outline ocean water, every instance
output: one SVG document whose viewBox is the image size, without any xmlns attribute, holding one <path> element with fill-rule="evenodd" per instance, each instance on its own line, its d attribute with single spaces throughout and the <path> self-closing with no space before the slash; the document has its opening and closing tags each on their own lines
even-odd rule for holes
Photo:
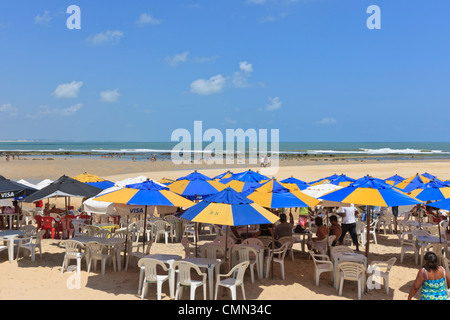
<svg viewBox="0 0 450 320">
<path fill-rule="evenodd" d="M 302 155 L 332 155 L 337 157 L 342 156 L 365 156 L 380 157 L 389 155 L 394 158 L 409 158 L 416 156 L 422 159 L 426 157 L 450 158 L 450 142 L 279 142 L 279 154 Z M 4 154 L 10 152 L 32 152 L 45 155 L 55 152 L 65 153 L 72 156 L 99 156 L 119 153 L 126 159 L 133 157 L 138 160 L 147 158 L 153 155 L 157 155 L 159 159 L 169 158 L 172 150 L 177 144 L 177 142 L 83 142 L 19 141 L 13 141 L 11 142 L 0 142 L 0 152 Z M 210 144 L 208 143 L 203 143 L 203 149 Z M 267 147 L 270 152 L 270 143 Z M 194 146 L 192 146 L 192 152 L 194 152 Z"/>
</svg>

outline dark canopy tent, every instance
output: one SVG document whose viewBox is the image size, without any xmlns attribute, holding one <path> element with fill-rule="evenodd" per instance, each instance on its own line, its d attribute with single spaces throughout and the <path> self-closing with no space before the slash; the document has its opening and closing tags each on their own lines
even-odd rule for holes
<svg viewBox="0 0 450 320">
<path fill-rule="evenodd" d="M 3 199 L 9 199 L 13 198 L 17 199 L 21 199 L 30 195 L 36 192 L 38 190 L 37 189 L 30 187 L 8 179 L 0 175 L 0 200 Z"/>
<path fill-rule="evenodd" d="M 24 201 L 25 202 L 29 203 L 44 199 L 60 196 L 61 197 L 77 197 L 90 198 L 98 194 L 103 191 L 102 189 L 83 183 L 77 180 L 71 178 L 64 175 L 49 185 L 27 197 Z"/>
</svg>

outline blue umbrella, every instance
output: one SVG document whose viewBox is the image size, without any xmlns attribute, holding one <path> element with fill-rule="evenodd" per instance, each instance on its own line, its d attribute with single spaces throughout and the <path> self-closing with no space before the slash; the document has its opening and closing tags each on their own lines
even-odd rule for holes
<svg viewBox="0 0 450 320">
<path fill-rule="evenodd" d="M 307 188 L 311 186 L 307 183 L 299 179 L 297 179 L 292 176 L 289 178 L 285 179 L 279 182 L 286 184 L 293 184 L 297 185 L 297 187 L 301 190 L 307 189 Z"/>
<path fill-rule="evenodd" d="M 92 182 L 87 182 L 86 184 L 99 188 L 104 190 L 110 188 L 114 186 L 115 184 L 114 182 L 105 180 L 106 181 Z"/>
<path fill-rule="evenodd" d="M 406 179 L 396 174 L 395 175 L 388 178 L 384 180 L 387 183 L 392 185 L 396 185 L 396 184 L 405 180 Z"/>
</svg>

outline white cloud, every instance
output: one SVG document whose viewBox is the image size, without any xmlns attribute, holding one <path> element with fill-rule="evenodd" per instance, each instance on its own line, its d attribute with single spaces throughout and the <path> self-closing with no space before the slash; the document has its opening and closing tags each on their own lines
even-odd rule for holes
<svg viewBox="0 0 450 320">
<path fill-rule="evenodd" d="M 337 120 L 334 118 L 330 117 L 326 117 L 322 119 L 319 121 L 315 123 L 323 125 L 328 125 L 337 123 Z"/>
<path fill-rule="evenodd" d="M 139 25 L 153 24 L 154 25 L 160 24 L 163 20 L 154 18 L 152 15 L 146 13 L 142 13 L 136 22 Z"/>
<path fill-rule="evenodd" d="M 214 76 L 209 79 L 199 79 L 192 82 L 190 86 L 191 88 L 191 92 L 194 93 L 204 95 L 209 95 L 211 94 L 220 92 L 223 88 L 225 86 L 226 80 L 221 74 L 217 74 L 219 75 Z"/>
<path fill-rule="evenodd" d="M 79 93 L 79 91 L 84 82 L 81 81 L 73 81 L 70 83 L 62 84 L 58 85 L 54 92 L 53 93 L 54 96 L 58 98 L 77 98 Z"/>
<path fill-rule="evenodd" d="M 52 17 L 49 10 L 45 10 L 43 14 L 41 15 L 37 14 L 34 20 L 34 22 L 37 24 L 48 24 L 52 19 Z"/>
<path fill-rule="evenodd" d="M 117 102 L 120 95 L 118 88 L 117 88 L 113 90 L 108 90 L 100 92 L 100 96 L 102 101 L 107 102 Z"/>
<path fill-rule="evenodd" d="M 232 82 L 235 87 L 242 88 L 250 87 L 251 86 L 248 82 L 248 79 L 253 71 L 253 69 L 252 64 L 250 64 L 246 61 L 242 61 L 244 62 L 240 62 L 240 71 L 234 73 L 232 77 Z"/>
<path fill-rule="evenodd" d="M 4 105 L 0 105 L 0 113 L 9 115 L 10 117 L 14 117 L 18 115 L 18 109 L 10 104 L 2 104 Z"/>
<path fill-rule="evenodd" d="M 187 50 L 186 52 L 179 54 L 174 55 L 176 56 L 171 57 L 167 56 L 165 59 L 165 60 L 170 66 L 175 67 L 180 63 L 186 62 L 189 53 Z"/>
<path fill-rule="evenodd" d="M 47 105 L 43 105 L 39 106 L 38 111 L 34 114 L 28 114 L 27 116 L 28 118 L 37 119 L 46 117 L 51 116 L 62 116 L 67 117 L 75 115 L 82 107 L 83 105 L 79 103 L 72 106 L 65 108 L 51 108 Z"/>
<path fill-rule="evenodd" d="M 118 44 L 123 37 L 124 37 L 124 32 L 118 30 L 112 31 L 108 30 L 108 31 L 98 33 L 98 34 L 91 36 L 86 39 L 86 43 L 87 42 L 92 45 L 97 46 L 112 44 Z"/>
<path fill-rule="evenodd" d="M 240 70 L 245 72 L 247 73 L 251 73 L 253 70 L 252 64 L 250 64 L 246 61 L 242 61 L 244 62 L 240 62 Z"/>
<path fill-rule="evenodd" d="M 269 97 L 269 104 L 266 105 L 266 111 L 272 111 L 280 109 L 282 106 L 282 102 L 279 97 L 273 97 L 275 98 Z"/>
</svg>

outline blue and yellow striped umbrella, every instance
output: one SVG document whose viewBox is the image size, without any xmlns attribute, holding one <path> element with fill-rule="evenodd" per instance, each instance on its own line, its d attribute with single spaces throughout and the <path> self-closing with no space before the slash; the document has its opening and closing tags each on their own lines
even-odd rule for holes
<svg viewBox="0 0 450 320">
<path fill-rule="evenodd" d="M 113 187 L 115 184 L 114 182 L 101 178 L 98 176 L 85 172 L 85 173 L 78 175 L 72 178 L 86 184 L 99 188 L 104 190 L 105 189 Z"/>
<path fill-rule="evenodd" d="M 245 182 L 256 182 L 260 183 L 271 180 L 267 177 L 261 174 L 250 169 L 249 170 L 239 173 L 234 174 L 230 177 L 221 179 L 220 182 L 224 184 L 226 184 L 233 180 L 235 180 Z"/>
<path fill-rule="evenodd" d="M 223 190 L 226 186 L 221 183 L 197 172 L 194 172 L 187 176 L 179 179 L 167 186 L 170 190 L 182 196 L 192 200 L 197 200 L 204 199 Z"/>
<path fill-rule="evenodd" d="M 262 207 L 253 201 L 240 194 L 231 188 L 225 188 L 224 190 L 208 198 L 186 210 L 180 217 L 193 222 L 202 223 L 208 223 L 229 226 L 239 226 L 259 224 L 272 224 L 280 219 L 275 215 L 266 209 Z"/>
<path fill-rule="evenodd" d="M 388 178 L 384 180 L 387 183 L 394 186 L 399 183 L 405 180 L 405 178 L 400 176 L 396 174 L 395 175 Z"/>
<path fill-rule="evenodd" d="M 410 192 L 418 188 L 431 181 L 433 179 L 430 179 L 422 175 L 418 174 L 414 176 L 410 177 L 399 183 L 395 185 L 395 187 L 406 193 Z"/>
<path fill-rule="evenodd" d="M 309 182 L 309 185 L 312 186 L 318 185 L 321 184 L 330 183 L 328 182 L 339 177 L 339 175 L 337 174 L 333 174 L 333 175 L 326 177 L 313 181 Z"/>
<path fill-rule="evenodd" d="M 301 190 L 307 189 L 310 185 L 304 181 L 301 180 L 293 177 L 292 175 L 291 177 L 280 181 L 283 185 L 288 184 L 294 184 Z"/>
<path fill-rule="evenodd" d="M 229 171 L 227 171 L 223 173 L 218 175 L 213 178 L 214 180 L 218 180 L 225 179 L 229 178 L 233 176 L 233 172 Z"/>
<path fill-rule="evenodd" d="M 359 179 L 350 186 L 334 191 L 322 196 L 321 199 L 330 201 L 346 203 L 352 203 L 356 205 L 379 206 L 389 207 L 396 206 L 413 205 L 421 203 L 420 201 L 400 191 L 383 181 L 383 180 L 370 177 L 366 177 Z"/>
<path fill-rule="evenodd" d="M 321 201 L 318 200 L 301 192 L 299 188 L 294 184 L 284 186 L 274 179 L 271 180 L 255 190 L 246 197 L 251 200 L 252 200 L 266 208 L 288 208 L 311 207 L 318 205 Z"/>
<path fill-rule="evenodd" d="M 104 194 L 93 199 L 95 200 L 120 204 L 142 206 L 171 206 L 188 208 L 195 204 L 193 202 L 171 191 L 166 187 L 157 184 L 152 181 L 148 180 L 144 182 L 136 184 L 128 185 L 124 188 Z"/>
<path fill-rule="evenodd" d="M 450 187 L 442 181 L 436 180 L 427 183 L 412 191 L 408 194 L 413 197 L 422 201 L 433 201 L 442 200 L 450 198 Z"/>
</svg>

